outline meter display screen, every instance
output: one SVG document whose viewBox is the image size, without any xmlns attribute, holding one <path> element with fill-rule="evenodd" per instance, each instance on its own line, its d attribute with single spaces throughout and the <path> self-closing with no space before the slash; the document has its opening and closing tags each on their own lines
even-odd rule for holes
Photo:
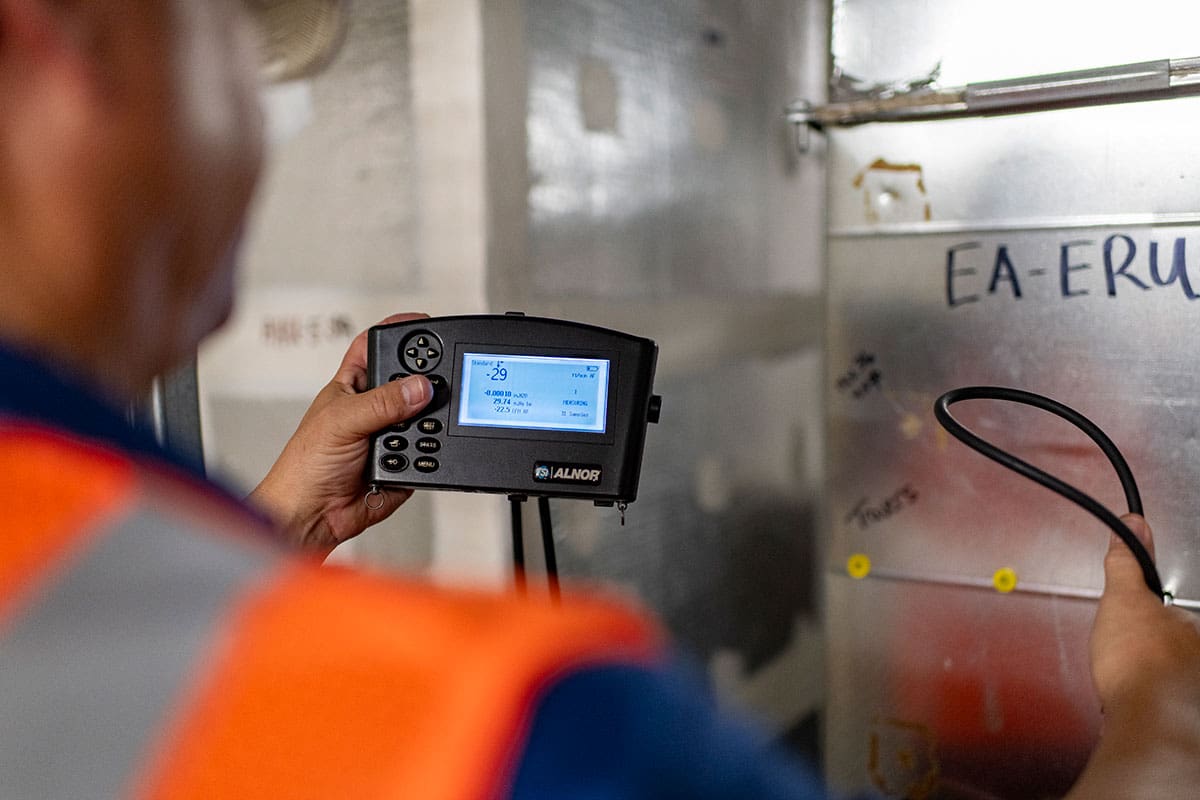
<svg viewBox="0 0 1200 800">
<path fill-rule="evenodd" d="M 608 359 L 575 358 L 477 353 L 466 352 L 463 356 L 458 425 L 465 426 L 558 431 L 601 434 L 605 432 L 610 366 Z"/>
</svg>

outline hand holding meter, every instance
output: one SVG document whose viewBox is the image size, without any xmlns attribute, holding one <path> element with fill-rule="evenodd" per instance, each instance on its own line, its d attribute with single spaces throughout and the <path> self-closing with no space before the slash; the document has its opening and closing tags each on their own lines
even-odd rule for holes
<svg viewBox="0 0 1200 800">
<path fill-rule="evenodd" d="M 601 505 L 626 504 L 636 499 L 647 423 L 657 422 L 661 400 L 652 391 L 658 348 L 651 340 L 585 324 L 512 314 L 461 316 L 422 319 L 371 328 L 368 334 L 368 374 L 370 387 L 413 374 L 425 375 L 434 387 L 434 398 L 418 417 L 372 436 L 367 481 L 377 485 L 537 496 L 591 499 Z"/>
</svg>

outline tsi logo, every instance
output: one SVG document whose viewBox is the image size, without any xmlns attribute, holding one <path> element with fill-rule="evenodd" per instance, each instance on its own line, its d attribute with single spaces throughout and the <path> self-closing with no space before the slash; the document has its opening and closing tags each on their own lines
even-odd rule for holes
<svg viewBox="0 0 1200 800">
<path fill-rule="evenodd" d="M 534 466 L 533 477 L 535 481 L 546 483 L 564 483 L 594 485 L 600 484 L 602 475 L 602 468 L 596 465 L 577 464 L 550 462 L 539 462 Z"/>
</svg>

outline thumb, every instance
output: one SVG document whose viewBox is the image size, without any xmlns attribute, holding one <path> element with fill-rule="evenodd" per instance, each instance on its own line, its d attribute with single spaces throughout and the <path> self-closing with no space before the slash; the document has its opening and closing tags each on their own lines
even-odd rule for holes
<svg viewBox="0 0 1200 800">
<path fill-rule="evenodd" d="M 426 377 L 417 375 L 385 383 L 373 389 L 357 394 L 347 394 L 338 406 L 337 414 L 339 425 L 345 434 L 354 438 L 367 436 L 387 427 L 412 417 L 428 404 L 433 394 L 432 386 Z"/>
<path fill-rule="evenodd" d="M 1132 598 L 1135 594 L 1139 596 L 1146 594 L 1146 586 L 1141 567 L 1133 553 L 1125 542 L 1114 534 L 1111 538 L 1104 562 L 1105 580 L 1104 598 L 1117 597 Z M 1140 515 L 1128 514 L 1120 518 L 1146 548 L 1152 559 L 1154 555 L 1153 535 L 1150 527 Z"/>
</svg>

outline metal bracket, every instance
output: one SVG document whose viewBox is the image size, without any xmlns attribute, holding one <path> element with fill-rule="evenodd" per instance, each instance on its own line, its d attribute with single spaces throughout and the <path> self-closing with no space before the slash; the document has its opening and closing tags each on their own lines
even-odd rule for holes
<svg viewBox="0 0 1200 800">
<path fill-rule="evenodd" d="M 786 108 L 786 120 L 793 125 L 793 141 L 797 152 L 801 154 L 807 154 L 811 148 L 811 134 L 813 129 L 820 131 L 822 127 L 814 122 L 812 112 L 814 107 L 812 103 L 806 100 L 801 100 L 793 103 Z"/>
</svg>

